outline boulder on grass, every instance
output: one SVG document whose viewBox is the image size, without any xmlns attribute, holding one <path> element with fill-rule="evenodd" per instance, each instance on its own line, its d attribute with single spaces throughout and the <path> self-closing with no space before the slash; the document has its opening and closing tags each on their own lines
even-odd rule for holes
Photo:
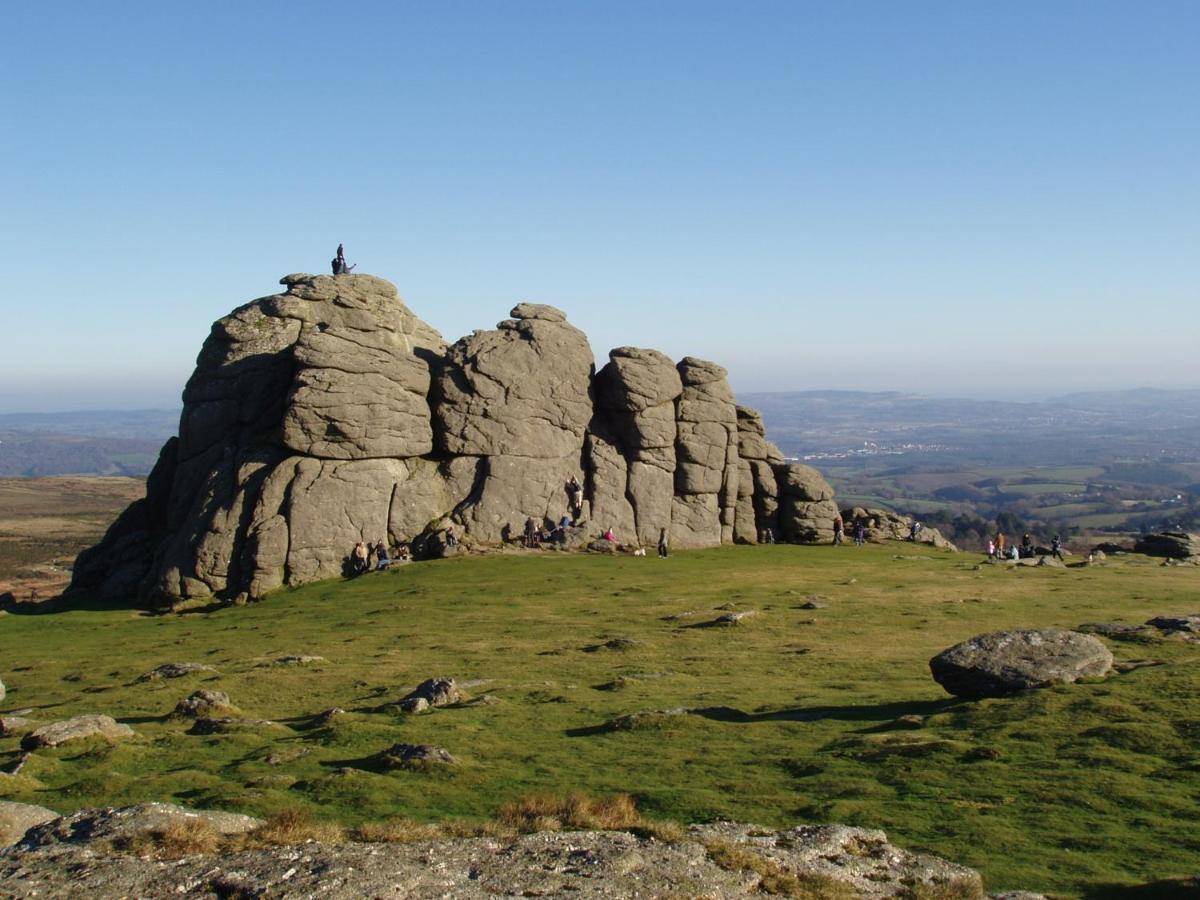
<svg viewBox="0 0 1200 900">
<path fill-rule="evenodd" d="M 239 712 L 225 692 L 200 689 L 179 702 L 172 713 L 173 717 L 198 719 L 233 715 Z"/>
<path fill-rule="evenodd" d="M 1075 682 L 1078 678 L 1103 676 L 1112 668 L 1113 656 L 1101 641 L 1092 636 L 1059 629 L 997 631 L 978 636 L 947 649 L 931 659 L 929 664 L 933 678 L 950 693 L 965 698 L 996 697 L 1022 690 Z"/>
<path fill-rule="evenodd" d="M 86 714 L 50 724 L 37 729 L 23 738 L 21 745 L 24 750 L 34 750 L 44 747 L 53 747 L 69 742 L 99 735 L 111 740 L 116 740 L 134 736 L 134 731 L 126 725 L 120 724 L 110 717 L 105 715 Z"/>
</svg>

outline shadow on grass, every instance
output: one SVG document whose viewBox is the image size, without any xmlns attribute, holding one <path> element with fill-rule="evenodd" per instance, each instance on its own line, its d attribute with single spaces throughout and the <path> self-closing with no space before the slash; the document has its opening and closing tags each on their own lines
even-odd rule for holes
<svg viewBox="0 0 1200 900">
<path fill-rule="evenodd" d="M 1183 900 L 1187 898 L 1194 900 L 1200 896 L 1200 875 L 1188 877 L 1165 879 L 1138 885 L 1127 885 L 1105 884 L 1091 886 L 1083 892 L 1082 897 L 1086 900 Z"/>
<path fill-rule="evenodd" d="M 891 722 L 903 715 L 931 715 L 967 702 L 956 698 L 948 698 L 944 700 L 901 702 L 854 706 L 832 706 L 784 709 L 750 713 L 728 706 L 688 708 L 684 714 L 719 722 L 738 724 L 785 721 L 808 722 L 827 720 L 880 723 L 877 727 L 865 730 L 888 730 Z M 568 729 L 564 732 L 571 737 L 582 737 L 631 730 L 630 717 L 622 716 L 599 725 Z M 646 713 L 651 716 L 655 711 L 651 710 Z"/>
</svg>

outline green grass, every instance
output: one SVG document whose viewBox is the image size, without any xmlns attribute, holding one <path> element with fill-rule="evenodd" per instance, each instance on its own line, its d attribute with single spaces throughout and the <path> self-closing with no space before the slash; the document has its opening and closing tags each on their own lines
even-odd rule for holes
<svg viewBox="0 0 1200 900">
<path fill-rule="evenodd" d="M 1103 513 L 1101 514 L 1087 515 L 1074 517 L 1069 520 L 1072 525 L 1082 528 L 1101 528 L 1115 526 L 1123 524 L 1130 518 L 1131 513 Z"/>
<path fill-rule="evenodd" d="M 247 607 L 155 617 L 124 609 L 0 617 L 0 659 L 9 710 L 31 706 L 41 722 L 87 712 L 106 712 L 135 727 L 136 739 L 37 751 L 17 777 L 0 777 L 0 796 L 62 810 L 159 799 L 263 815 L 298 806 L 349 826 L 400 816 L 423 820 L 491 818 L 505 803 L 533 794 L 630 792 L 646 817 L 687 822 L 725 817 L 772 826 L 831 821 L 885 829 L 900 846 L 932 852 L 980 869 L 990 889 L 1021 888 L 1071 895 L 1191 873 L 1200 868 L 1200 647 L 1179 641 L 1110 644 L 1119 660 L 1153 656 L 1167 663 L 1099 681 L 975 703 L 955 702 L 930 678 L 926 662 L 935 652 L 977 633 L 1008 627 L 1063 626 L 1200 610 L 1200 582 L 1195 569 L 1158 567 L 1136 557 L 1100 567 L 1061 570 L 976 567 L 976 556 L 921 549 L 931 559 L 894 559 L 903 547 L 796 547 L 778 546 L 677 553 L 670 560 L 530 554 L 424 563 L 350 582 L 309 585 Z M 277 728 L 212 736 L 187 735 L 188 723 L 166 718 L 178 700 L 200 686 L 225 690 L 247 716 L 279 722 Z M 496 701 L 407 717 L 381 709 L 433 674 L 488 681 L 468 691 Z M 445 746 L 461 763 L 445 770 L 387 769 L 371 758 L 397 741 Z M 169 660 L 209 663 L 218 673 L 140 684 L 137 676 Z M 647 717 L 614 729 L 604 726 L 623 714 L 676 707 L 701 709 L 699 714 Z M 736 628 L 699 627 L 726 608 L 759 610 Z M 327 661 L 297 668 L 269 665 L 281 654 L 319 654 Z M 0 738 L 0 768 L 19 760 L 18 738 Z M 313 718 L 332 705 L 348 711 L 325 726 Z M 615 637 L 636 642 L 622 651 L 601 646 Z M 916 729 L 895 720 L 910 713 L 926 717 Z M 799 608 L 814 593 L 826 608 Z"/>
</svg>

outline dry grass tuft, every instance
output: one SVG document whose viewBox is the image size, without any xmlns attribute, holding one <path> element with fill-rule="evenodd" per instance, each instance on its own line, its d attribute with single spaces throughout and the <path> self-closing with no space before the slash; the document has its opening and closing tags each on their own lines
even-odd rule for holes
<svg viewBox="0 0 1200 900">
<path fill-rule="evenodd" d="M 979 880 L 970 878 L 957 878 L 947 882 L 937 883 L 919 883 L 910 887 L 904 896 L 904 900 L 981 900 L 985 896 Z"/>
<path fill-rule="evenodd" d="M 345 841 L 345 831 L 339 823 L 314 820 L 305 810 L 293 807 L 278 812 L 264 823 L 243 836 L 243 846 L 252 849 L 289 845 L 312 842 L 321 843 L 341 843 Z"/>
<path fill-rule="evenodd" d="M 440 826 L 404 818 L 394 818 L 382 822 L 361 824 L 351 833 L 354 840 L 372 843 L 411 843 L 438 839 L 445 836 L 445 832 Z"/>
<path fill-rule="evenodd" d="M 221 845 L 223 836 L 206 820 L 199 818 L 187 818 L 172 821 L 164 827 L 151 829 L 114 841 L 113 848 L 118 851 L 143 856 L 150 856 L 157 859 L 176 859 L 194 855 L 206 855 L 216 853 Z"/>
<path fill-rule="evenodd" d="M 536 795 L 505 804 L 496 817 L 499 823 L 521 833 L 556 831 L 567 829 L 592 830 L 627 830 L 644 824 L 631 797 L 625 793 L 597 799 L 578 793 L 563 795 Z"/>
<path fill-rule="evenodd" d="M 629 829 L 634 834 L 643 838 L 657 840 L 666 843 L 680 843 L 686 841 L 689 833 L 685 827 L 677 823 L 669 821 L 651 821 L 647 820 Z"/>
</svg>

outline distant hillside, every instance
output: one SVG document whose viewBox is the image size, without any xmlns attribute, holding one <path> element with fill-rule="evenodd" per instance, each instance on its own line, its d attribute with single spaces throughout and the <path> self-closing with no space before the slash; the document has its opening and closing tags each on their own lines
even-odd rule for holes
<svg viewBox="0 0 1200 900">
<path fill-rule="evenodd" d="M 130 411 L 87 411 L 56 413 L 20 413 L 0 414 L 0 477 L 29 477 L 66 474 L 143 476 L 149 472 L 163 443 L 177 431 L 179 410 L 134 410 Z"/>
<path fill-rule="evenodd" d="M 768 434 L 784 453 L 818 467 L 833 484 L 839 498 L 922 516 L 962 547 L 978 547 L 1003 516 L 1005 530 L 1120 532 L 1200 528 L 1200 390 L 1139 390 L 1079 393 L 1017 402 L 940 398 L 893 392 L 879 393 L 826 391 L 744 394 L 741 399 L 762 411 Z"/>
</svg>

